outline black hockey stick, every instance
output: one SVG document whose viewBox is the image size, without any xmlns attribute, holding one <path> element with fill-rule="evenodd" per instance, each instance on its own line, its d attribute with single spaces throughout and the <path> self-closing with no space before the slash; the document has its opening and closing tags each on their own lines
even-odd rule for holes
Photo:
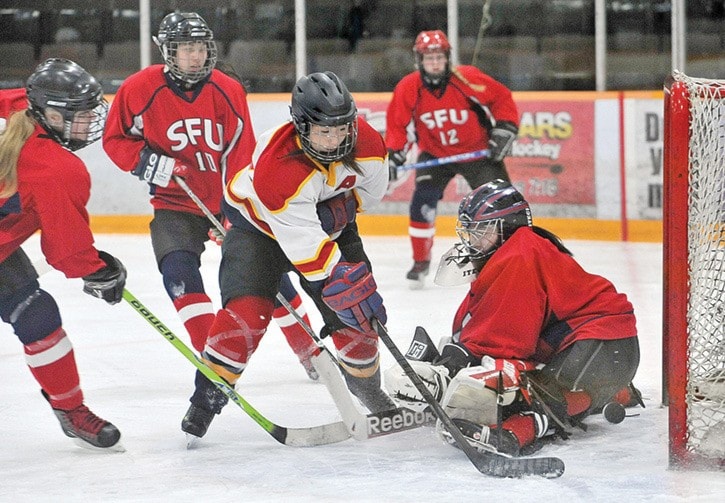
<svg viewBox="0 0 725 503">
<path fill-rule="evenodd" d="M 481 473 L 492 476 L 499 477 L 518 478 L 532 475 L 553 478 L 559 477 L 564 473 L 565 465 L 561 459 L 554 457 L 524 458 L 510 458 L 497 453 L 486 451 L 480 451 L 471 445 L 463 434 L 453 422 L 397 347 L 384 326 L 377 318 L 373 317 L 371 321 L 373 328 L 391 353 L 394 358 L 431 408 L 436 417 L 441 421 L 458 446 Z"/>
<path fill-rule="evenodd" d="M 431 422 L 431 413 L 419 412 L 404 408 L 364 415 L 356 408 L 347 388 L 339 372 L 337 361 L 314 332 L 285 298 L 278 292 L 276 298 L 293 316 L 321 350 L 320 354 L 311 358 L 314 368 L 323 376 L 323 381 L 327 388 L 340 412 L 349 434 L 358 440 L 362 440 L 422 426 Z M 174 175 L 174 179 L 201 210 L 222 236 L 226 236 L 226 230 L 221 223 L 181 177 Z"/>
<path fill-rule="evenodd" d="M 202 374 L 219 388 L 232 401 L 238 406 L 277 441 L 285 445 L 301 447 L 324 445 L 343 441 L 352 437 L 345 423 L 341 421 L 317 426 L 298 428 L 292 428 L 281 426 L 272 422 L 259 412 L 222 378 L 202 361 L 192 350 L 169 329 L 134 296 L 125 288 L 122 297 L 150 324 L 198 369 Z"/>
</svg>

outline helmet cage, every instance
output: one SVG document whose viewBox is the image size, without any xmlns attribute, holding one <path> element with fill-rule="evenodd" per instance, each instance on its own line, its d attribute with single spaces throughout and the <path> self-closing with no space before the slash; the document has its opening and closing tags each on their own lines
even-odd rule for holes
<svg viewBox="0 0 725 503">
<path fill-rule="evenodd" d="M 413 49 L 415 64 L 425 82 L 433 87 L 439 87 L 446 83 L 450 75 L 450 60 L 451 46 L 444 33 L 440 30 L 435 30 L 431 31 L 422 31 L 416 38 Z M 427 54 L 438 53 L 444 53 L 447 60 L 443 73 L 436 75 L 431 74 L 425 71 L 423 63 L 423 56 Z"/>
<path fill-rule="evenodd" d="M 28 110 L 33 117 L 54 140 L 73 151 L 77 150 L 99 140 L 102 136 L 108 112 L 108 104 L 104 97 L 100 84 L 81 67 L 72 61 L 59 58 L 51 58 L 40 64 L 28 79 L 26 86 L 28 101 Z M 46 109 L 52 109 L 61 114 L 63 121 L 62 126 L 50 124 L 46 115 Z M 72 132 L 75 124 L 76 133 Z"/>
<path fill-rule="evenodd" d="M 312 157 L 324 163 L 338 161 L 352 152 L 356 146 L 358 132 L 357 111 L 353 98 L 342 81 L 332 72 L 311 74 L 298 80 L 292 92 L 292 102 L 290 108 L 292 119 L 303 150 Z M 312 124 L 331 128 L 330 135 L 336 135 L 335 127 L 347 125 L 347 135 L 336 147 L 330 150 L 321 150 L 313 144 L 311 137 Z"/>
<path fill-rule="evenodd" d="M 469 215 L 463 214 L 458 220 L 456 224 L 456 232 L 469 258 L 473 260 L 484 258 L 493 253 L 503 243 L 503 219 L 499 218 L 481 221 L 471 221 Z"/>
<path fill-rule="evenodd" d="M 456 231 L 463 245 L 471 254 L 472 258 L 484 258 L 490 255 L 508 239 L 519 227 L 532 226 L 532 219 L 529 204 L 517 190 L 508 182 L 501 180 L 495 180 L 479 187 L 467 195 L 460 203 Z"/>
<path fill-rule="evenodd" d="M 158 33 L 154 40 L 159 48 L 165 63 L 170 72 L 176 79 L 190 84 L 194 84 L 202 80 L 210 74 L 215 67 L 218 57 L 217 47 L 213 37 L 213 33 L 203 18 L 195 13 L 173 13 L 168 15 L 162 20 Z M 179 62 L 179 49 L 191 44 L 202 44 L 206 52 L 206 58 L 203 66 L 193 69 L 183 69 Z M 194 49 L 200 50 L 199 46 Z"/>
</svg>

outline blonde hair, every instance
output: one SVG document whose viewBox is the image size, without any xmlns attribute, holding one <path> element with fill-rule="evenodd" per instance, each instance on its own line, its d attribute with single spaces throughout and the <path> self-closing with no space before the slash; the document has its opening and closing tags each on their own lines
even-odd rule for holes
<svg viewBox="0 0 725 503">
<path fill-rule="evenodd" d="M 10 115 L 7 121 L 6 128 L 0 135 L 0 198 L 5 198 L 9 197 L 17 191 L 17 165 L 20 152 L 25 143 L 34 131 L 36 122 L 30 115 L 24 112 L 18 112 Z"/>
</svg>

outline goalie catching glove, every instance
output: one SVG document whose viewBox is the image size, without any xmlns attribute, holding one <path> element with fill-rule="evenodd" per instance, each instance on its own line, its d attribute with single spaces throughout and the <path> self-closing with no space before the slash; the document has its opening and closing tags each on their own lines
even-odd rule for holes
<svg viewBox="0 0 725 503">
<path fill-rule="evenodd" d="M 135 175 L 141 180 L 162 187 L 167 187 L 172 177 L 177 176 L 184 177 L 188 171 L 188 167 L 172 157 L 157 153 L 149 147 L 145 147 L 141 150 L 139 162 L 132 172 Z"/>
<path fill-rule="evenodd" d="M 356 263 L 340 262 L 335 266 L 322 291 L 322 299 L 337 315 L 344 324 L 352 328 L 365 333 L 373 332 L 371 321 L 374 316 L 384 325 L 387 320 L 386 311 L 383 305 L 383 299 L 377 291 L 377 285 L 365 262 Z"/>
</svg>

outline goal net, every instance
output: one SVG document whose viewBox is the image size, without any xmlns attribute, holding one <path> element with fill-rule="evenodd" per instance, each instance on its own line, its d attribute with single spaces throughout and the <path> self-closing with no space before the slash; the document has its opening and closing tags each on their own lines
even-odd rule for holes
<svg viewBox="0 0 725 503">
<path fill-rule="evenodd" d="M 688 469 L 723 469 L 725 465 L 725 144 L 725 80 L 697 79 L 675 71 L 665 84 L 664 138 L 663 277 L 663 345 L 664 397 L 669 406 L 670 467 Z"/>
</svg>

